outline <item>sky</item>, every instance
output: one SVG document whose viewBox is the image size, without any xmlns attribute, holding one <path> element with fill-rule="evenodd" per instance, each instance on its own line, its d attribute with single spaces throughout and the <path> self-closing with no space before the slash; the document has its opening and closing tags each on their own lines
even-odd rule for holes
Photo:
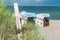
<svg viewBox="0 0 60 40">
<path fill-rule="evenodd" d="M 13 3 L 16 2 L 20 5 L 18 6 L 60 6 L 60 0 L 7 0 L 6 2 L 8 7 L 9 6 L 13 6 Z"/>
</svg>

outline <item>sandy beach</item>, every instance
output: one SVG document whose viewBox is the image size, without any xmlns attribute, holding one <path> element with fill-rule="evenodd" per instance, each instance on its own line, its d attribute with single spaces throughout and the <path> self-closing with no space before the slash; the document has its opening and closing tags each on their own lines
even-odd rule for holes
<svg viewBox="0 0 60 40">
<path fill-rule="evenodd" d="M 60 40 L 60 20 L 50 20 L 50 25 L 46 27 L 40 27 L 39 31 L 40 31 L 41 34 L 44 39 L 45 40 Z"/>
</svg>

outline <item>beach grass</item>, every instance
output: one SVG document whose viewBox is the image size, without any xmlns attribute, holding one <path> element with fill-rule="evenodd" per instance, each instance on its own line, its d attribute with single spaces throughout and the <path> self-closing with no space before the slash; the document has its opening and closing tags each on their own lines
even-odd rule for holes
<svg viewBox="0 0 60 40">
<path fill-rule="evenodd" d="M 0 22 L 0 36 L 2 39 L 1 40 L 3 39 L 6 40 L 9 38 L 13 37 L 16 33 L 15 32 L 15 23 L 14 18 L 10 15 L 6 15 L 5 17 L 5 14 L 0 14 L 1 15 L 0 18 L 1 19 Z"/>
<path fill-rule="evenodd" d="M 15 30 L 15 20 L 11 14 L 11 13 L 10 9 L 7 9 L 6 6 L 5 2 L 4 2 L 1 0 L 0 5 L 0 40 L 9 40 L 7 39 L 11 38 L 16 35 Z"/>
<path fill-rule="evenodd" d="M 30 22 L 29 22 L 21 27 L 24 27 L 22 29 L 24 30 L 22 30 L 24 38 L 24 40 L 42 40 L 42 38 L 39 32 L 37 27 L 36 27 L 34 23 Z"/>
</svg>

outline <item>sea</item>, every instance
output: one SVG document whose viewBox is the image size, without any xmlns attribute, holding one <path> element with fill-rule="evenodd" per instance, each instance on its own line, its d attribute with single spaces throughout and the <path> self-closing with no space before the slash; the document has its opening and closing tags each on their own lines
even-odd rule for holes
<svg viewBox="0 0 60 40">
<path fill-rule="evenodd" d="M 49 13 L 50 15 L 50 19 L 53 20 L 60 20 L 60 6 L 19 6 L 19 12 L 24 11 L 30 12 L 38 14 L 43 13 Z M 7 6 L 8 9 L 11 9 L 11 12 L 14 13 L 14 7 L 12 6 Z"/>
</svg>

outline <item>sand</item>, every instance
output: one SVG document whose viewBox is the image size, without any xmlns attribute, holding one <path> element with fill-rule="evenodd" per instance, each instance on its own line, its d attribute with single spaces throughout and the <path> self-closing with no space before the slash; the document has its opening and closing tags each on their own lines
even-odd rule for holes
<svg viewBox="0 0 60 40">
<path fill-rule="evenodd" d="M 45 40 L 60 40 L 60 20 L 50 20 L 49 24 L 50 22 L 50 25 L 46 27 L 41 27 L 40 26 L 39 31 L 44 39 Z"/>
</svg>

